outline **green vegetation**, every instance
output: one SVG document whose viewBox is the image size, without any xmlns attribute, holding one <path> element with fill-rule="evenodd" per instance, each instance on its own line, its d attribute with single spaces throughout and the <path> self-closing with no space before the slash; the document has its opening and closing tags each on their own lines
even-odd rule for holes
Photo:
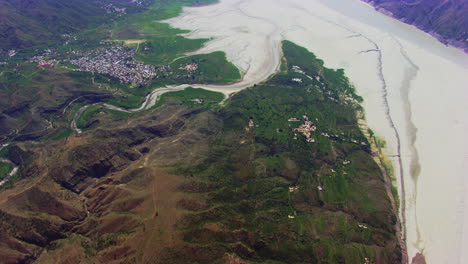
<svg viewBox="0 0 468 264">
<path fill-rule="evenodd" d="M 0 158 L 6 158 L 6 154 L 7 154 L 9 146 L 5 147 L 4 147 L 0 149 Z"/>
<path fill-rule="evenodd" d="M 211 108 L 218 105 L 225 97 L 222 93 L 209 91 L 202 89 L 188 87 L 182 91 L 167 93 L 162 95 L 160 101 L 154 106 L 157 107 L 167 102 L 171 101 L 175 101 L 181 104 L 189 106 L 202 106 L 207 109 Z"/>
<path fill-rule="evenodd" d="M 7 163 L 0 162 L 0 180 L 7 176 L 13 168 L 13 166 L 11 164 Z"/>
<path fill-rule="evenodd" d="M 111 36 L 114 40 L 123 42 L 136 48 L 134 59 L 157 66 L 169 64 L 175 73 L 168 76 L 161 76 L 143 87 L 132 88 L 124 85 L 120 85 L 115 81 L 111 81 L 112 89 L 116 89 L 120 95 L 106 100 L 106 103 L 130 109 L 139 107 L 147 93 L 153 90 L 166 85 L 189 83 L 206 83 L 206 84 L 235 82 L 241 78 L 239 71 L 232 63 L 228 62 L 224 52 L 216 52 L 191 56 L 187 56 L 183 54 L 200 49 L 208 39 L 188 39 L 178 35 L 189 31 L 172 28 L 166 23 L 157 22 L 178 15 L 181 11 L 182 6 L 208 4 L 215 2 L 211 0 L 201 1 L 192 0 L 188 1 L 163 1 L 157 2 L 146 11 L 136 15 L 129 16 L 110 27 Z M 179 68 L 192 63 L 197 64 L 198 68 L 195 72 L 188 72 Z M 110 80 L 101 80 L 101 84 L 109 83 Z"/>
<path fill-rule="evenodd" d="M 78 32 L 67 37 L 70 43 L 63 45 L 64 39 L 51 38 L 47 40 L 48 48 L 52 47 L 58 59 L 63 61 L 57 67 L 41 68 L 35 63 L 25 62 L 33 56 L 40 55 L 41 47 L 24 49 L 12 59 L 3 53 L 1 58 L 11 62 L 7 65 L 0 65 L 0 107 L 3 119 L 0 128 L 0 135 L 9 135 L 19 127 L 24 129 L 18 133 L 25 139 L 60 139 L 69 135 L 70 131 L 66 130 L 70 121 L 69 115 L 74 106 L 67 107 L 68 102 L 81 96 L 80 100 L 73 103 L 82 105 L 99 101 L 126 108 L 138 108 L 149 92 L 163 86 L 184 83 L 229 83 L 240 79 L 240 74 L 237 68 L 226 60 L 224 52 L 216 52 L 188 57 L 183 54 L 201 48 L 207 40 L 199 39 L 195 40 L 176 35 L 187 31 L 176 29 L 158 21 L 173 17 L 180 13 L 183 6 L 192 5 L 209 4 L 215 2 L 211 0 L 200 0 L 174 1 L 162 0 L 147 6 L 148 1 L 144 1 L 143 7 L 138 9 L 128 9 L 130 14 L 119 18 L 112 19 L 109 23 Z M 135 59 L 154 65 L 171 65 L 174 70 L 174 74 L 156 79 L 147 84 L 138 87 L 121 83 L 118 79 L 100 74 L 78 71 L 73 71 L 76 67 L 65 61 L 75 56 L 74 51 L 79 53 L 110 45 L 101 42 L 106 40 L 120 42 L 136 48 Z M 82 24 L 78 23 L 76 29 L 86 28 L 91 24 L 96 25 L 101 23 L 93 18 L 95 9 L 89 9 L 88 20 L 84 19 Z M 191 72 L 178 69 L 189 63 L 196 63 L 198 67 L 197 71 Z M 73 1 L 64 5 L 65 13 L 77 2 Z M 79 120 L 79 126 L 84 126 L 89 117 L 85 116 Z M 88 1 L 76 10 L 87 9 Z M 61 108 L 69 110 L 65 115 L 60 114 Z M 4 114 L 12 111 L 16 114 L 11 116 Z M 51 121 L 55 126 L 50 126 Z M 89 93 L 95 94 L 89 97 Z"/>
<path fill-rule="evenodd" d="M 170 64 L 172 69 L 175 70 L 175 74 L 184 74 L 185 71 L 178 69 L 188 64 L 194 64 L 198 65 L 197 71 L 191 76 L 191 80 L 187 77 L 181 80 L 177 78 L 175 80 L 179 82 L 192 83 L 194 82 L 199 83 L 231 83 L 240 80 L 241 76 L 236 66 L 226 60 L 226 56 L 224 52 L 219 51 L 208 54 L 195 55 L 181 58 Z"/>
<path fill-rule="evenodd" d="M 206 40 L 196 39 L 198 40 L 189 39 L 179 36 L 165 36 L 163 37 L 159 37 L 156 39 L 149 40 L 145 43 L 141 44 L 136 55 L 135 54 L 135 59 L 139 60 L 147 64 L 160 65 L 167 64 L 177 58 L 182 56 L 186 52 L 193 51 L 201 48 Z"/>
<path fill-rule="evenodd" d="M 120 96 L 113 97 L 105 100 L 106 103 L 120 107 L 126 108 L 127 109 L 131 109 L 140 107 L 145 98 L 144 99 L 144 95 L 138 96 L 139 95 L 134 95 L 130 93 L 124 93 L 124 95 Z"/>
<path fill-rule="evenodd" d="M 197 164 L 180 163 L 177 167 L 177 172 L 192 177 L 199 186 L 211 186 L 198 191 L 202 193 L 208 192 L 209 210 L 195 211 L 187 217 L 184 238 L 188 243 L 223 243 L 230 232 L 240 229 L 246 229 L 263 246 L 247 259 L 255 263 L 364 263 L 366 257 L 371 263 L 379 260 L 388 263 L 397 263 L 400 258 L 394 227 L 395 214 L 392 210 L 382 182 L 380 169 L 372 158 L 367 141 L 358 126 L 356 116 L 361 98 L 356 96 L 342 70 L 325 69 L 322 62 L 305 49 L 287 41 L 282 44 L 285 58 L 282 72 L 267 82 L 235 94 L 217 114 L 223 121 L 223 130 L 210 141 L 210 150 L 205 160 Z M 314 142 L 308 142 L 301 132 L 292 130 L 305 123 L 305 114 L 317 129 L 311 132 Z M 206 229 L 207 224 L 223 226 L 224 236 Z M 300 121 L 287 121 L 295 117 Z M 294 81 L 293 78 L 300 78 L 302 82 Z M 198 238 L 203 233 L 204 239 Z"/>
<path fill-rule="evenodd" d="M 215 109 L 219 107 L 219 103 L 225 98 L 223 94 L 202 89 L 188 87 L 181 91 L 167 93 L 163 94 L 153 108 L 159 107 L 166 103 L 175 103 L 190 107 L 195 107 L 205 109 L 203 110 Z M 135 118 L 144 114 L 140 112 L 136 113 L 129 113 L 108 109 L 105 108 L 99 105 L 94 105 L 87 108 L 80 116 L 77 121 L 77 128 L 87 128 L 92 120 L 108 119 Z"/>
<path fill-rule="evenodd" d="M 177 16 L 182 10 L 183 6 L 206 4 L 217 2 L 210 0 L 201 0 L 171 1 L 165 0 L 156 2 L 146 11 L 137 15 L 130 16 L 114 25 L 111 29 L 112 37 L 119 40 L 144 40 L 144 42 L 138 45 L 137 53 L 135 58 L 148 64 L 159 65 L 168 64 L 177 58 L 183 56 L 184 53 L 196 50 L 202 47 L 207 40 L 199 39 L 189 39 L 176 35 L 188 32 L 179 29 L 175 29 L 164 23 L 158 21 Z"/>
<path fill-rule="evenodd" d="M 73 130 L 69 128 L 64 128 L 56 131 L 52 134 L 41 139 L 46 140 L 60 140 L 68 137 L 72 135 L 73 134 Z"/>
<path fill-rule="evenodd" d="M 2 120 L 0 124 L 0 135 L 10 135 L 15 136 L 13 131 L 17 130 L 16 136 L 20 137 L 19 139 L 34 139 L 53 134 L 55 130 L 62 130 L 69 126 L 67 117 L 63 110 L 71 109 L 68 105 L 75 99 L 79 99 L 76 103 L 81 103 L 92 102 L 109 92 L 96 83 L 93 83 L 93 79 L 97 79 L 91 73 L 75 71 L 70 71 L 66 69 L 40 68 L 28 63 L 24 63 L 15 68 L 11 73 L 3 74 L 0 78 L 0 107 Z M 55 126 L 50 126 L 52 121 Z"/>
<path fill-rule="evenodd" d="M 61 1 L 57 0 L 37 1 L 31 1 L 27 3 L 18 0 L 0 1 L 0 7 L 3 19 L 0 22 L 0 27 L 3 33 L 0 37 L 0 49 L 32 47 L 37 48 L 39 44 L 45 47 L 56 44 L 65 40 L 62 35 L 99 26 L 111 19 L 118 19 L 118 14 L 109 14 L 104 7 L 106 5 L 99 1 L 87 0 L 75 0 Z M 143 0 L 143 5 L 138 6 L 127 1 L 117 0 L 110 0 L 105 2 L 116 7 L 125 8 L 127 13 L 133 13 L 142 11 L 149 3 L 154 1 Z"/>
<path fill-rule="evenodd" d="M 84 128 L 87 126 L 88 122 L 91 118 L 95 116 L 101 112 L 102 107 L 101 107 L 97 105 L 93 105 L 89 107 L 81 114 L 76 123 L 78 128 Z"/>
<path fill-rule="evenodd" d="M 207 39 L 192 40 L 176 35 L 185 32 L 158 21 L 178 15 L 183 5 L 204 4 L 214 2 L 190 0 L 182 1 L 161 0 L 154 3 L 147 11 L 117 19 L 108 24 L 77 34 L 77 40 L 61 48 L 59 52 L 95 49 L 102 40 L 118 41 L 136 48 L 135 59 L 154 65 L 170 65 L 173 73 L 139 87 L 123 84 L 113 77 L 61 68 L 38 68 L 35 64 L 23 62 L 0 68 L 0 85 L 1 135 L 8 135 L 21 127 L 16 136 L 22 139 L 60 140 L 73 134 L 68 124 L 80 107 L 92 104 L 77 119 L 78 128 L 100 127 L 84 134 L 82 138 L 67 143 L 59 154 L 51 154 L 61 142 L 49 142 L 51 146 L 38 147 L 42 157 L 67 157 L 56 166 L 37 162 L 28 168 L 33 151 L 22 166 L 25 175 L 41 175 L 65 188 L 79 188 L 74 195 L 86 195 L 89 204 L 108 199 L 118 203 L 120 199 L 108 198 L 130 195 L 130 190 L 119 192 L 118 188 L 126 188 L 126 181 L 112 180 L 123 171 L 125 178 L 136 177 L 131 169 L 148 170 L 152 180 L 158 163 L 153 159 L 173 159 L 180 162 L 171 167 L 189 187 L 175 186 L 177 194 L 200 203 L 199 208 L 190 208 L 190 201 L 177 220 L 177 235 L 188 248 L 185 258 L 192 260 L 205 254 L 213 258 L 231 253 L 251 263 L 363 263 L 367 262 L 400 263 L 401 258 L 394 226 L 396 217 L 382 182 L 381 171 L 373 159 L 367 140 L 358 127 L 356 113 L 362 110 L 359 104 L 362 100 L 341 70 L 327 69 L 315 55 L 289 41 L 283 41 L 284 58 L 280 73 L 266 82 L 237 93 L 222 106 L 223 94 L 195 88 L 164 94 L 151 111 L 132 114 L 106 109 L 95 103 L 101 101 L 128 108 L 139 107 L 145 95 L 150 91 L 169 84 L 194 83 L 229 83 L 241 79 L 241 74 L 222 52 L 190 56 L 182 54 L 200 48 Z M 90 256 L 124 241 L 127 234 L 100 229 L 105 235 L 69 240 L 74 244 L 80 244 Z M 125 202 L 119 205 L 108 203 L 103 208 L 93 207 L 91 215 L 78 224 L 83 233 L 103 219 L 96 212 L 105 214 L 117 209 L 120 216 L 136 216 L 141 209 L 130 212 Z M 140 233 L 139 222 L 127 223 L 128 217 L 109 223 L 136 227 Z M 5 163 L 0 163 L 0 178 L 12 169 Z M 97 180 L 107 178 L 106 188 L 98 189 Z M 197 69 L 190 72 L 179 68 L 196 63 Z M 94 200 L 95 191 L 103 196 L 110 191 L 110 196 Z M 19 173 L 9 182 L 9 186 L 22 177 Z M 147 189 L 146 180 L 141 175 L 142 186 Z M 79 222 L 77 214 L 69 228 Z M 93 187 L 86 187 L 91 174 Z M 19 147 L 17 156 L 26 155 Z M 105 128 L 109 124 L 119 125 L 110 129 Z M 152 196 L 152 206 L 159 207 Z M 175 255 L 185 249 L 175 248 Z M 174 152 L 175 156 L 158 154 Z"/>
</svg>

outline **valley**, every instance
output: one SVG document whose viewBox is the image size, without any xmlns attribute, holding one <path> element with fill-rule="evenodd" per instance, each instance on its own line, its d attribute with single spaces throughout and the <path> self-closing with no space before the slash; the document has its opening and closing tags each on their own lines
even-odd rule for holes
<svg viewBox="0 0 468 264">
<path fill-rule="evenodd" d="M 371 7 L 358 1 L 304 1 L 228 0 L 188 1 L 118 1 L 106 7 L 82 7 L 98 14 L 104 10 L 109 17 L 100 22 L 87 13 L 88 25 L 79 25 L 61 38 L 39 43 L 27 42 L 20 48 L 0 51 L 0 203 L 1 232 L 0 257 L 7 263 L 424 263 L 462 263 L 465 239 L 463 202 L 467 192 L 463 174 L 466 154 L 464 132 L 468 130 L 468 121 L 464 116 L 467 95 L 460 84 L 466 83 L 466 53 L 444 46 L 426 34 L 374 11 Z M 452 135 L 445 140 L 434 139 L 434 135 Z M 136 5 L 134 9 L 120 9 L 119 5 Z M 434 230 L 434 224 L 447 226 L 444 230 Z"/>
<path fill-rule="evenodd" d="M 270 80 L 236 94 L 220 105 L 224 95 L 193 88 L 163 95 L 161 104 L 147 111 L 118 118 L 100 114 L 93 116 L 101 122 L 79 135 L 46 144 L 22 145 L 42 158 L 33 160 L 23 172 L 24 180 L 0 194 L 4 230 L 12 230 L 2 238 L 10 245 L 4 258 L 13 261 L 30 258 L 39 263 L 70 261 L 90 262 L 187 263 L 263 262 L 290 263 L 316 262 L 323 263 L 342 261 L 346 263 L 370 261 L 384 263 L 401 261 L 401 250 L 396 233 L 397 209 L 392 206 L 384 185 L 384 177 L 372 157 L 368 142 L 357 123 L 356 111 L 360 109 L 359 100 L 342 72 L 323 68 L 323 63 L 306 50 L 290 42 L 283 42 L 284 58 L 280 72 Z M 302 119 L 307 114 L 317 128 L 312 135 L 314 143 L 293 131 L 298 122 L 288 120 L 292 118 Z M 34 231 L 27 233 L 20 232 L 27 226 Z M 46 206 L 43 201 L 51 201 L 55 207 Z M 367 190 L 365 196 L 360 195 L 363 188 Z M 319 77 L 306 80 L 306 75 Z M 44 231 L 40 225 L 51 226 Z"/>
</svg>

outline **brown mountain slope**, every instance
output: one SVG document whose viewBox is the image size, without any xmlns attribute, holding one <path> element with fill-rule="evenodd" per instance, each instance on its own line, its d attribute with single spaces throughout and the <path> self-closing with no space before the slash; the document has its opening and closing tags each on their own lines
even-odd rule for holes
<svg viewBox="0 0 468 264">
<path fill-rule="evenodd" d="M 21 171 L 22 180 L 9 189 L 0 191 L 0 258 L 7 263 L 197 263 L 377 263 L 402 263 L 402 254 L 398 237 L 396 208 L 392 204 L 381 168 L 375 162 L 368 144 L 357 123 L 358 97 L 354 94 L 342 72 L 324 68 L 323 63 L 305 50 L 289 42 L 284 42 L 285 61 L 282 72 L 267 82 L 236 94 L 223 106 L 193 103 L 194 89 L 167 97 L 163 106 L 135 115 L 103 112 L 95 117 L 99 122 L 81 136 L 71 136 L 66 139 L 35 144 L 23 143 L 16 146 L 35 153 Z M 306 120 L 306 113 L 317 127 L 311 143 L 296 129 Z M 292 82 L 291 78 L 298 75 L 297 66 L 312 77 L 309 83 Z M 292 117 L 303 118 L 299 121 L 287 121 Z M 325 97 L 322 88 L 329 91 Z"/>
<path fill-rule="evenodd" d="M 208 153 L 207 142 L 221 127 L 220 118 L 215 115 L 169 105 L 141 118 L 127 122 L 117 121 L 113 130 L 99 129 L 85 137 L 69 138 L 63 145 L 59 143 L 33 149 L 42 156 L 24 174 L 32 176 L 11 189 L 0 193 L 0 209 L 3 234 L 0 254 L 7 263 L 27 262 L 42 263 L 223 263 L 243 259 L 248 260 L 275 259 L 281 263 L 300 263 L 303 258 L 312 261 L 327 248 L 318 247 L 315 258 L 297 249 L 280 249 L 285 245 L 302 239 L 315 241 L 341 235 L 348 237 L 350 246 L 367 245 L 368 250 L 377 252 L 377 263 L 388 263 L 385 259 L 396 257 L 386 254 L 398 254 L 396 243 L 387 230 L 393 230 L 391 219 L 386 220 L 389 206 L 380 179 L 370 179 L 359 183 L 377 199 L 383 199 L 378 209 L 383 215 L 366 215 L 362 209 L 339 209 L 331 205 L 323 207 L 312 189 L 306 188 L 291 200 L 298 211 L 306 214 L 317 215 L 317 219 L 328 219 L 323 230 L 311 223 L 310 230 L 296 230 L 299 226 L 271 204 L 272 200 L 249 202 L 248 177 L 241 181 L 240 194 L 214 182 L 207 182 L 198 176 L 177 176 L 166 166 L 183 163 L 183 167 L 201 163 Z M 294 171 L 283 171 L 285 179 L 265 177 L 252 191 L 260 196 L 268 190 L 287 189 Z M 263 225 L 271 220 L 275 235 L 270 238 L 252 227 L 248 215 L 255 210 L 259 213 L 256 223 Z M 355 223 L 356 220 L 372 227 L 373 232 L 363 236 L 356 225 L 357 233 L 346 235 L 339 225 Z M 240 152 L 239 162 L 251 156 L 253 142 L 244 144 Z M 229 146 L 250 137 L 248 133 L 224 137 Z M 244 177 L 255 172 L 238 171 L 235 177 Z M 122 154 L 115 151 L 123 148 L 129 149 Z M 87 153 L 82 158 L 76 153 Z"/>
<path fill-rule="evenodd" d="M 412 0 L 408 1 L 390 0 L 362 0 L 369 3 L 379 10 L 385 10 L 385 12 L 406 23 L 414 25 L 424 31 L 433 35 L 445 44 L 449 44 L 463 49 L 468 52 L 468 1 L 464 0 Z"/>
<path fill-rule="evenodd" d="M 184 133 L 177 134 L 181 124 L 192 115 L 190 110 L 179 109 L 176 105 L 159 109 L 157 114 L 142 120 L 134 120 L 135 126 L 128 128 L 96 131 L 96 135 L 78 138 L 70 138 L 64 145 L 58 144 L 33 149 L 37 153 L 42 153 L 40 159 L 35 160 L 26 172 L 31 178 L 0 194 L 0 207 L 2 222 L 2 242 L 0 254 L 7 264 L 36 259 L 37 263 L 67 263 L 110 263 L 116 259 L 134 260 L 138 256 L 151 259 L 158 249 L 163 249 L 172 238 L 174 223 L 180 216 L 182 211 L 177 208 L 177 202 L 185 196 L 178 192 L 178 186 L 184 182 L 184 178 L 166 173 L 164 169 L 157 169 L 168 165 L 169 160 L 179 160 L 165 155 L 163 159 L 148 161 L 149 152 L 144 158 L 138 149 L 149 147 L 159 152 L 170 151 L 164 146 L 169 142 L 163 138 L 171 136 L 185 137 Z M 203 135 L 190 132 L 190 138 L 197 137 L 201 139 Z M 121 155 L 118 149 L 124 147 L 129 149 Z M 182 149 L 185 140 L 180 140 Z M 44 251 L 44 246 L 48 246 L 49 250 Z M 139 260 L 145 263 L 155 262 Z M 178 148 L 175 144 L 170 149 Z M 159 120 L 155 125 L 153 119 Z M 155 236 L 147 236 L 148 232 Z"/>
</svg>

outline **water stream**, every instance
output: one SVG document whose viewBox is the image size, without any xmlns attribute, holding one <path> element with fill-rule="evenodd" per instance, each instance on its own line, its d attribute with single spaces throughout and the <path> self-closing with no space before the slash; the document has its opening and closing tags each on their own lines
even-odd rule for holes
<svg viewBox="0 0 468 264">
<path fill-rule="evenodd" d="M 385 139 L 387 143 L 386 154 L 394 159 L 395 175 L 398 179 L 401 206 L 402 238 L 407 243 L 409 258 L 423 252 L 429 263 L 465 263 L 467 257 L 462 249 L 468 247 L 468 227 L 463 225 L 466 218 L 464 204 L 466 196 L 466 184 L 464 177 L 468 168 L 468 141 L 464 138 L 468 132 L 468 92 L 464 88 L 468 82 L 468 56 L 461 51 L 443 45 L 427 34 L 377 12 L 371 7 L 357 0 L 221 0 L 219 4 L 202 7 L 185 8 L 181 16 L 165 21 L 174 27 L 191 30 L 185 37 L 212 39 L 204 47 L 194 53 L 205 53 L 221 50 L 225 52 L 229 61 L 233 62 L 244 74 L 240 82 L 227 85 L 189 85 L 195 88 L 201 88 L 229 95 L 263 81 L 278 71 L 281 59 L 281 40 L 289 40 L 308 49 L 324 60 L 326 68 L 343 68 L 360 95 L 365 99 L 363 104 L 369 125 L 376 135 Z M 129 112 L 137 112 L 151 108 L 163 93 L 185 89 L 189 84 L 158 89 L 149 94 L 139 109 L 124 109 L 109 105 L 102 105 L 111 109 Z"/>
</svg>

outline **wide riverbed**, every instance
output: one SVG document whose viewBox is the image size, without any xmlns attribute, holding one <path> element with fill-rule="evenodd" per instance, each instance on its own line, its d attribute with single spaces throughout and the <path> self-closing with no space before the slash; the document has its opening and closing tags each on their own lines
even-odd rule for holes
<svg viewBox="0 0 468 264">
<path fill-rule="evenodd" d="M 429 35 L 377 12 L 371 7 L 357 0 L 221 0 L 219 4 L 185 9 L 182 15 L 166 21 L 175 27 L 193 30 L 185 36 L 192 38 L 214 38 L 197 54 L 220 50 L 227 52 L 227 57 L 245 73 L 243 81 L 234 85 L 202 87 L 229 93 L 242 89 L 264 80 L 278 69 L 281 52 L 280 41 L 287 39 L 307 48 L 325 61 L 325 67 L 343 68 L 363 99 L 367 120 L 374 133 L 387 141 L 386 154 L 393 160 L 404 213 L 401 217 L 405 224 L 409 260 L 418 252 L 423 252 L 428 263 L 466 263 L 468 259 L 468 242 L 468 225 L 463 225 L 468 219 L 465 206 L 468 180 L 464 179 L 468 170 L 468 109 L 468 56 L 461 51 L 444 46 Z"/>
</svg>

